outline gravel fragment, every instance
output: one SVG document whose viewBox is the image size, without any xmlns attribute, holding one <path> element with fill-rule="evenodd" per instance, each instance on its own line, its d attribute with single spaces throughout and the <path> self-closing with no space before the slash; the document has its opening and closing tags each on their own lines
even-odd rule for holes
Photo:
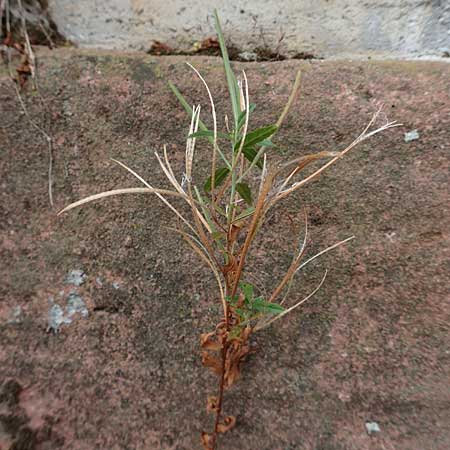
<svg viewBox="0 0 450 450">
<path fill-rule="evenodd" d="M 67 275 L 65 279 L 66 284 L 71 284 L 76 286 L 80 286 L 83 284 L 87 277 L 83 270 L 75 269 L 70 271 Z"/>
<path fill-rule="evenodd" d="M 381 430 L 378 423 L 376 422 L 366 422 L 365 425 L 367 432 L 370 435 L 375 433 L 379 433 Z"/>
<path fill-rule="evenodd" d="M 413 130 L 404 134 L 404 140 L 406 143 L 419 139 L 420 135 L 417 129 Z"/>
</svg>

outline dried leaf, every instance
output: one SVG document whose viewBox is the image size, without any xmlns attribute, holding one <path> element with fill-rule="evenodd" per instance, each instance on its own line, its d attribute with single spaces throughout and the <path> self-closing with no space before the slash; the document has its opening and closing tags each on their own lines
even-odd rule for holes
<svg viewBox="0 0 450 450">
<path fill-rule="evenodd" d="M 224 433 L 228 431 L 234 427 L 236 423 L 236 418 L 233 416 L 227 416 L 226 418 L 225 416 L 223 423 L 219 423 L 217 427 L 217 432 L 222 433 Z"/>
<path fill-rule="evenodd" d="M 237 239 L 239 233 L 241 229 L 242 228 L 238 226 L 233 224 L 232 226 L 231 224 L 231 229 L 229 234 L 228 237 L 229 243 L 230 245 L 234 243 Z"/>
<path fill-rule="evenodd" d="M 222 371 L 221 362 L 216 358 L 208 353 L 208 352 L 204 351 L 203 353 L 202 351 L 202 364 L 206 367 L 207 367 L 213 372 L 218 375 L 221 375 Z"/>
<path fill-rule="evenodd" d="M 155 40 L 152 45 L 148 53 L 159 56 L 162 55 L 167 55 L 175 52 L 173 50 L 170 46 L 159 41 Z"/>
<path fill-rule="evenodd" d="M 211 434 L 204 432 L 202 432 L 201 437 L 201 439 L 204 450 L 212 450 L 213 448 L 213 437 Z"/>
<path fill-rule="evenodd" d="M 336 153 L 332 152 L 325 151 L 321 151 L 314 154 L 306 155 L 304 157 L 300 158 L 296 167 L 294 168 L 289 176 L 293 176 L 303 169 L 308 165 L 313 162 L 324 158 L 328 158 L 336 156 Z"/>
<path fill-rule="evenodd" d="M 212 48 L 219 49 L 219 44 L 217 39 L 213 37 L 208 37 L 201 42 L 201 49 L 208 49 Z"/>
<path fill-rule="evenodd" d="M 227 357 L 225 363 L 225 369 L 224 386 L 227 388 L 234 384 L 240 377 L 240 365 L 242 361 L 250 352 L 250 347 L 248 341 L 249 336 L 251 332 L 251 327 L 247 327 L 241 331 L 241 335 L 233 340 L 230 345 L 227 352 Z"/>
<path fill-rule="evenodd" d="M 215 332 L 211 332 L 209 333 L 204 333 L 200 335 L 201 347 L 201 348 L 205 350 L 218 351 L 222 349 L 222 345 L 212 339 L 213 336 L 215 336 Z"/>
<path fill-rule="evenodd" d="M 208 396 L 207 401 L 207 412 L 216 413 L 218 409 L 218 398 L 215 396 Z"/>
<path fill-rule="evenodd" d="M 229 260 L 228 264 L 224 265 L 222 269 L 223 274 L 225 275 L 229 273 L 230 272 L 234 272 L 236 271 L 238 266 L 236 258 L 231 255 L 229 259 Z"/>
<path fill-rule="evenodd" d="M 234 384 L 240 377 L 240 372 L 239 363 L 234 362 L 228 366 L 230 367 L 226 368 L 228 369 L 224 378 L 224 388 L 228 388 Z"/>
</svg>

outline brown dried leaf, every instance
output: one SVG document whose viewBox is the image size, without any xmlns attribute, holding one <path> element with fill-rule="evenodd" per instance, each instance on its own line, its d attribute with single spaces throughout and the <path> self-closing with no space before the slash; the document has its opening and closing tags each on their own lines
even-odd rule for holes
<svg viewBox="0 0 450 450">
<path fill-rule="evenodd" d="M 226 418 L 225 416 L 223 423 L 219 423 L 217 427 L 217 432 L 222 433 L 224 433 L 228 431 L 234 427 L 236 423 L 236 418 L 233 416 L 227 416 Z"/>
<path fill-rule="evenodd" d="M 155 40 L 152 45 L 148 53 L 152 54 L 153 55 L 167 55 L 175 52 L 174 51 L 170 46 L 161 42 Z"/>
<path fill-rule="evenodd" d="M 200 335 L 201 347 L 202 349 L 214 351 L 218 351 L 222 349 L 222 345 L 216 341 L 213 340 L 212 337 L 215 336 L 215 332 L 212 332 L 208 333 L 204 333 Z"/>
<path fill-rule="evenodd" d="M 204 432 L 202 432 L 201 437 L 201 439 L 204 450 L 212 450 L 213 448 L 213 437 L 211 434 Z"/>
<path fill-rule="evenodd" d="M 221 375 L 222 371 L 221 362 L 215 357 L 209 354 L 209 353 L 205 351 L 203 352 L 202 353 L 202 363 L 204 366 L 209 368 L 210 370 L 218 375 Z"/>
<path fill-rule="evenodd" d="M 298 162 L 298 163 L 296 168 L 291 172 L 290 176 L 293 176 L 303 169 L 308 165 L 313 162 L 324 158 L 329 158 L 335 156 L 336 156 L 336 154 L 331 152 L 326 151 L 322 151 L 314 154 L 306 155 Z"/>
<path fill-rule="evenodd" d="M 208 396 L 207 401 L 207 412 L 216 413 L 218 409 L 218 398 L 215 396 Z"/>
<path fill-rule="evenodd" d="M 239 338 L 233 340 L 231 343 L 227 353 L 227 357 L 225 363 L 225 371 L 224 384 L 226 388 L 230 387 L 233 384 L 239 379 L 240 375 L 240 365 L 243 359 L 248 355 L 250 351 L 250 347 L 248 342 L 248 338 L 251 332 L 251 327 L 246 327 Z"/>
<path fill-rule="evenodd" d="M 230 272 L 234 272 L 236 271 L 238 266 L 237 265 L 236 258 L 230 255 L 228 264 L 224 265 L 222 269 L 223 274 L 225 275 Z"/>
<path fill-rule="evenodd" d="M 224 388 L 228 388 L 234 384 L 240 377 L 240 371 L 239 364 L 232 363 L 228 368 L 228 369 L 224 378 Z"/>
<path fill-rule="evenodd" d="M 208 37 L 201 42 L 201 44 L 200 48 L 203 49 L 212 49 L 210 48 L 218 49 L 220 48 L 219 43 L 217 39 L 213 37 Z"/>
<path fill-rule="evenodd" d="M 233 224 L 229 233 L 228 234 L 228 240 L 230 244 L 234 243 L 237 239 L 238 236 L 241 229 L 242 228 Z"/>
</svg>

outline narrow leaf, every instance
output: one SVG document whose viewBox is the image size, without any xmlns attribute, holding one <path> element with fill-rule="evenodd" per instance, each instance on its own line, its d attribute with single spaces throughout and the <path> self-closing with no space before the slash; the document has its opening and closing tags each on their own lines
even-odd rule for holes
<svg viewBox="0 0 450 450">
<path fill-rule="evenodd" d="M 245 183 L 237 183 L 236 185 L 236 189 L 239 194 L 244 201 L 249 205 L 253 204 L 252 203 L 252 197 L 250 187 Z"/>
<path fill-rule="evenodd" d="M 247 146 L 243 147 L 242 152 L 247 160 L 251 162 L 254 160 L 258 152 L 256 151 L 254 147 L 245 147 Z M 261 170 L 263 167 L 263 162 L 261 157 L 256 163 L 256 166 L 260 168 Z"/>
<path fill-rule="evenodd" d="M 188 114 L 190 118 L 192 118 L 193 112 L 192 108 L 191 107 L 184 97 L 173 83 L 169 81 L 168 85 L 180 103 Z M 208 129 L 204 123 L 200 120 L 199 121 L 199 128 L 203 131 L 207 131 Z M 213 138 L 209 138 L 210 142 L 213 143 Z"/>
<path fill-rule="evenodd" d="M 257 146 L 272 147 L 276 147 L 274 143 L 269 139 L 265 139 L 257 144 L 256 144 Z"/>
<path fill-rule="evenodd" d="M 214 184 L 216 188 L 221 185 L 226 178 L 230 172 L 228 168 L 223 167 L 216 170 L 214 178 Z M 211 191 L 212 182 L 212 178 L 210 175 L 204 185 L 204 189 L 207 193 Z"/>
<path fill-rule="evenodd" d="M 245 122 L 246 114 L 246 110 L 245 110 L 241 112 L 238 119 L 238 125 L 237 130 L 240 131 Z M 250 104 L 249 109 L 249 114 L 250 114 L 255 110 L 256 106 L 256 104 Z"/>
<path fill-rule="evenodd" d="M 252 308 L 256 311 L 264 313 L 277 314 L 278 314 L 282 313 L 285 309 L 285 308 L 278 304 L 265 301 L 262 297 L 255 298 L 252 304 Z"/>
<path fill-rule="evenodd" d="M 215 9 L 214 14 L 215 22 L 215 26 L 222 55 L 226 77 L 232 105 L 232 109 L 234 118 L 234 127 L 237 128 L 237 124 L 240 111 L 239 91 L 237 88 L 237 83 L 236 78 L 231 68 L 227 49 L 225 43 L 225 41 L 217 12 Z"/>
<path fill-rule="evenodd" d="M 251 300 L 253 299 L 253 291 L 254 289 L 252 285 L 248 283 L 241 283 L 240 287 L 241 287 L 242 292 L 243 292 L 246 299 Z"/>
<path fill-rule="evenodd" d="M 208 137 L 214 137 L 214 132 L 210 130 L 201 130 L 203 131 L 198 131 L 189 135 L 188 138 Z M 229 139 L 229 135 L 225 133 L 218 132 L 217 135 L 219 137 Z"/>
<path fill-rule="evenodd" d="M 188 114 L 190 118 L 192 118 L 193 112 L 192 108 L 174 84 L 169 81 L 168 85 L 178 100 Z M 227 166 L 231 169 L 231 165 L 222 152 L 218 149 L 219 154 L 222 159 Z M 200 130 L 205 131 L 209 131 L 205 124 L 199 119 L 199 126 Z M 207 136 L 207 138 L 211 144 L 214 144 L 213 134 L 212 136 Z"/>
<path fill-rule="evenodd" d="M 248 217 L 254 213 L 255 209 L 254 207 L 249 207 L 251 208 L 247 208 L 244 212 L 234 219 L 234 222 L 237 222 Z"/>
<path fill-rule="evenodd" d="M 259 128 L 251 132 L 246 135 L 244 143 L 244 147 L 251 147 L 267 139 L 275 133 L 277 129 L 277 125 L 270 125 L 263 127 Z M 236 151 L 240 148 L 241 140 L 236 143 L 234 150 Z"/>
<path fill-rule="evenodd" d="M 212 235 L 211 235 L 213 239 L 217 241 L 223 238 L 224 238 L 225 233 L 221 231 L 215 231 L 217 232 L 213 232 Z"/>
</svg>

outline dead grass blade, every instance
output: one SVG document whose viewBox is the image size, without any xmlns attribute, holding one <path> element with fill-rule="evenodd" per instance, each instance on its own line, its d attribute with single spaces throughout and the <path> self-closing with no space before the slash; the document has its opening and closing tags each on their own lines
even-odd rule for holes
<svg viewBox="0 0 450 450">
<path fill-rule="evenodd" d="M 183 190 L 177 192 L 168 190 L 155 189 L 145 180 L 138 174 L 129 167 L 123 163 L 117 160 L 113 159 L 111 160 L 116 163 L 122 167 L 129 172 L 145 185 L 149 189 L 151 189 L 166 206 L 190 228 L 194 233 L 196 233 L 195 229 L 185 217 L 163 196 L 166 195 L 178 196 L 190 203 L 189 200 Z"/>
<path fill-rule="evenodd" d="M 369 133 L 367 133 L 368 128 L 376 119 L 380 111 L 379 109 L 374 115 L 369 123 L 369 125 L 365 127 L 364 131 L 348 146 L 330 161 L 321 167 L 312 174 L 300 181 L 295 183 L 288 188 L 277 193 L 272 203 L 273 204 L 289 195 L 307 183 L 321 174 L 325 170 L 357 145 L 372 136 L 388 129 L 400 126 L 403 124 L 396 123 L 396 121 L 386 123 L 386 124 Z"/>
<path fill-rule="evenodd" d="M 175 228 L 167 227 L 170 229 L 181 235 L 184 239 L 199 256 L 211 269 L 217 282 L 221 298 L 221 300 L 225 317 L 227 317 L 227 310 L 228 312 L 227 304 L 225 299 L 225 295 L 221 280 L 220 275 L 206 248 L 202 247 L 204 246 L 192 236 L 185 232 L 181 230 Z"/>
<path fill-rule="evenodd" d="M 118 189 L 107 191 L 97 194 L 92 195 L 71 204 L 59 211 L 56 215 L 60 215 L 70 210 L 96 200 L 102 199 L 108 197 L 125 194 L 148 193 L 159 195 L 164 195 L 181 196 L 177 193 L 172 191 L 162 189 L 146 188 L 124 188 L 122 189 Z"/>
<path fill-rule="evenodd" d="M 271 319 L 267 321 L 261 321 L 261 323 L 256 325 L 253 329 L 254 332 L 259 331 L 269 326 L 276 321 L 280 319 L 304 303 L 317 293 L 316 292 L 320 289 L 324 282 L 326 278 L 328 271 L 326 270 L 324 275 L 318 286 L 306 297 L 292 306 L 288 308 L 281 313 Z"/>
<path fill-rule="evenodd" d="M 215 107 L 213 98 L 209 87 L 205 80 L 196 68 L 187 62 L 186 64 L 193 70 L 202 82 L 206 88 L 211 106 L 211 110 L 213 121 L 213 152 L 211 164 L 211 174 L 215 174 L 216 170 L 216 164 L 218 148 L 217 139 L 217 120 Z M 212 198 L 214 198 L 213 194 L 215 186 L 215 179 L 212 175 L 211 182 L 211 188 Z"/>
<path fill-rule="evenodd" d="M 298 267 L 295 272 L 297 272 L 300 270 L 315 259 L 324 254 L 334 249 L 355 238 L 355 236 L 351 236 L 347 238 L 334 244 L 334 245 L 330 246 L 323 250 L 318 253 L 312 257 L 310 258 Z"/>
</svg>

